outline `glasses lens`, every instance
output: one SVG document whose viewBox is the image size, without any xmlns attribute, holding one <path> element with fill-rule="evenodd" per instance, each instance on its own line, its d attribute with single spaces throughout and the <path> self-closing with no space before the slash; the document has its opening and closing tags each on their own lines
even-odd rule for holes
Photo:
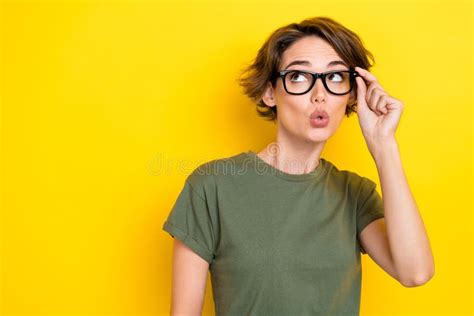
<svg viewBox="0 0 474 316">
<path fill-rule="evenodd" d="M 328 88 L 331 92 L 339 94 L 347 93 L 350 91 L 351 85 L 350 78 L 350 74 L 351 73 L 342 71 L 340 72 L 336 72 L 328 73 L 325 78 L 326 80 L 326 84 Z"/>
<path fill-rule="evenodd" d="M 287 89 L 289 93 L 302 93 L 308 90 L 311 84 L 313 79 L 311 74 L 306 73 L 297 71 L 291 71 L 293 72 L 288 72 L 285 78 L 285 84 Z"/>
</svg>

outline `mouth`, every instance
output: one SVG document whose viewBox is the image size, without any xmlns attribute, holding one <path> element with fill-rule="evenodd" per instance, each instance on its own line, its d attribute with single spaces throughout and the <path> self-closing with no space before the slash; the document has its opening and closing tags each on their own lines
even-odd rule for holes
<svg viewBox="0 0 474 316">
<path fill-rule="evenodd" d="M 310 122 L 312 126 L 317 127 L 324 127 L 328 125 L 329 121 L 329 116 L 326 111 L 321 111 L 317 110 L 313 112 L 310 117 Z"/>
<path fill-rule="evenodd" d="M 319 127 L 317 128 L 325 127 L 327 126 L 329 122 L 329 118 L 318 118 L 314 119 L 310 119 L 310 124 L 314 127 Z"/>
<path fill-rule="evenodd" d="M 318 110 L 316 110 L 311 114 L 310 118 L 313 119 L 322 119 L 329 118 L 329 116 L 327 112 L 323 110 L 322 111 Z"/>
</svg>

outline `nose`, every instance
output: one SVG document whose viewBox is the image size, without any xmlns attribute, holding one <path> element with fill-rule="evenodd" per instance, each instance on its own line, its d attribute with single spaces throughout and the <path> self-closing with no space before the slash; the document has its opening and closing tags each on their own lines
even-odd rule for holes
<svg viewBox="0 0 474 316">
<path fill-rule="evenodd" d="M 323 83 L 322 78 L 317 78 L 312 89 L 312 98 L 317 102 L 321 102 L 326 100 L 326 90 Z"/>
</svg>

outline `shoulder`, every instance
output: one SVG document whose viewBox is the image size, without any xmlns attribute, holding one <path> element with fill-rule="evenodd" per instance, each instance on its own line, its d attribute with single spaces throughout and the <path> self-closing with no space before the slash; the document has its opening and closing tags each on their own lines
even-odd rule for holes
<svg viewBox="0 0 474 316">
<path fill-rule="evenodd" d="M 365 188 L 370 188 L 377 185 L 375 182 L 357 172 L 346 169 L 342 169 L 338 167 L 333 163 L 327 160 L 326 161 L 326 170 L 329 181 L 331 181 L 335 185 L 339 187 L 347 187 L 357 193 Z"/>
<path fill-rule="evenodd" d="M 200 192 L 197 193 L 202 193 L 206 190 L 208 191 L 214 188 L 216 183 L 216 180 L 221 177 L 227 177 L 231 175 L 239 174 L 239 170 L 245 167 L 247 155 L 243 152 L 235 155 L 215 159 L 200 164 L 187 176 L 186 181 L 195 190 Z"/>
</svg>

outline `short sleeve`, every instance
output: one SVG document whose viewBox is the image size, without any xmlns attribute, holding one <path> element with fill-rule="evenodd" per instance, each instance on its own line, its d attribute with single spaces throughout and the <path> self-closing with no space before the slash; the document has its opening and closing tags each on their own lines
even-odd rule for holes
<svg viewBox="0 0 474 316">
<path fill-rule="evenodd" d="M 357 205 L 357 239 L 362 231 L 368 224 L 377 219 L 384 217 L 384 213 L 383 202 L 382 198 L 376 189 L 376 183 L 371 180 L 367 178 L 363 178 Z M 361 253 L 366 254 L 365 250 L 359 242 Z"/>
<path fill-rule="evenodd" d="M 214 247 L 215 241 L 211 215 L 205 197 L 198 194 L 187 180 L 163 225 L 162 229 L 170 234 L 173 238 L 177 238 L 210 264 L 211 264 L 214 258 Z"/>
</svg>

